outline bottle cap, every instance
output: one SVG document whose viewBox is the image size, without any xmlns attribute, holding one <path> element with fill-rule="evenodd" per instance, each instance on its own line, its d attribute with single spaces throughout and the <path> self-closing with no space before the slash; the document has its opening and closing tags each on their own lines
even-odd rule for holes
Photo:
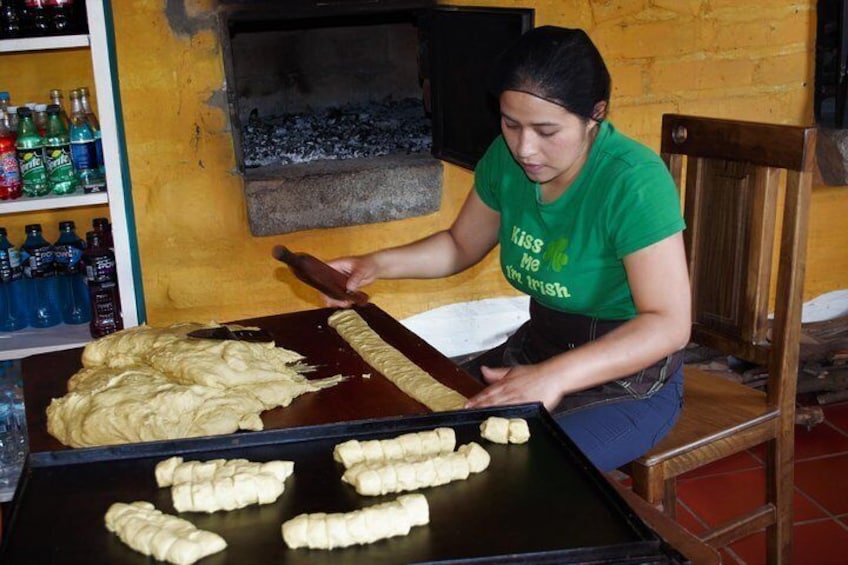
<svg viewBox="0 0 848 565">
<path fill-rule="evenodd" d="M 5 236 L 7 236 L 7 229 L 4 227 L 0 227 L 0 235 Z"/>
<path fill-rule="evenodd" d="M 58 97 L 62 97 L 62 90 L 60 89 L 51 89 L 49 92 L 49 97 L 52 98 Z"/>
<path fill-rule="evenodd" d="M 32 113 L 31 109 L 25 106 L 17 109 L 17 113 L 19 117 L 25 118 L 27 117 L 31 117 Z"/>
<path fill-rule="evenodd" d="M 72 220 L 67 220 L 65 221 L 60 221 L 59 226 L 60 230 L 65 231 L 63 230 L 69 229 L 73 230 L 75 227 L 75 222 Z"/>
<path fill-rule="evenodd" d="M 29 224 L 25 226 L 25 230 L 26 232 L 37 231 L 41 231 L 42 229 L 41 224 L 37 223 L 33 224 Z"/>
<path fill-rule="evenodd" d="M 0 100 L 4 100 L 8 101 L 10 99 L 10 95 L 8 91 L 0 91 Z"/>
</svg>

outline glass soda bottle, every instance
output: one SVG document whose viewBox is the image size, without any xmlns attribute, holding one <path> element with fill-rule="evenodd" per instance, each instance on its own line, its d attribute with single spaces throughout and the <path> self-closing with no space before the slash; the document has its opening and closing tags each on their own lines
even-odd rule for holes
<svg viewBox="0 0 848 565">
<path fill-rule="evenodd" d="M 21 175 L 15 145 L 15 136 L 7 127 L 4 113 L 0 113 L 0 199 L 6 200 L 19 198 L 22 194 L 22 188 Z"/>
<path fill-rule="evenodd" d="M 48 107 L 48 123 L 44 143 L 44 160 L 51 192 L 55 194 L 66 194 L 74 192 L 78 185 L 71 158 L 71 148 L 69 135 L 60 118 L 60 107 L 51 103 Z"/>
<path fill-rule="evenodd" d="M 43 196 L 49 193 L 50 189 L 47 180 L 47 174 L 43 159 L 43 139 L 38 133 L 33 122 L 31 110 L 25 106 L 18 109 L 19 123 L 16 142 L 16 151 L 21 173 L 24 194 L 28 196 Z"/>
<path fill-rule="evenodd" d="M 123 325 L 117 281 L 117 272 L 114 253 L 105 245 L 99 232 L 89 231 L 86 235 L 87 248 L 84 257 L 91 307 L 90 334 L 96 338 L 110 334 L 123 329 Z"/>
<path fill-rule="evenodd" d="M 43 137 L 46 131 L 48 115 L 47 114 L 47 104 L 35 104 L 32 109 L 33 115 L 33 121 L 39 134 Z"/>
<path fill-rule="evenodd" d="M 70 121 L 67 113 L 65 109 L 63 93 L 62 89 L 51 89 L 49 92 L 49 96 L 51 103 L 59 106 L 61 110 L 60 115 L 61 119 L 66 129 L 69 129 Z"/>
<path fill-rule="evenodd" d="M 98 166 L 101 175 L 105 180 L 105 164 L 103 155 L 101 130 L 99 121 L 91 106 L 88 87 L 78 87 L 80 94 L 80 99 L 82 106 L 94 135 Z"/>
<path fill-rule="evenodd" d="M 75 233 L 75 223 L 71 221 L 63 221 L 59 223 L 60 234 L 53 246 L 60 307 L 62 320 L 65 324 L 80 324 L 89 322 L 91 317 L 91 310 L 89 292 L 86 283 L 86 272 L 82 261 L 86 246 L 85 242 Z"/>
<path fill-rule="evenodd" d="M 70 94 L 71 102 L 71 116 L 70 139 L 73 165 L 79 182 L 85 193 L 103 192 L 105 188 L 105 182 L 100 173 L 97 161 L 96 145 L 93 131 L 83 109 L 79 91 L 74 89 Z"/>
<path fill-rule="evenodd" d="M 13 331 L 21 329 L 27 326 L 27 295 L 19 251 L 7 240 L 7 231 L 5 227 L 0 227 L 0 331 Z"/>
<path fill-rule="evenodd" d="M 41 224 L 30 224 L 26 226 L 27 237 L 21 249 L 21 257 L 25 281 L 28 286 L 28 318 L 31 326 L 43 328 L 59 324 L 61 320 L 59 307 L 57 283 L 55 272 L 53 247 L 43 238 Z"/>
</svg>

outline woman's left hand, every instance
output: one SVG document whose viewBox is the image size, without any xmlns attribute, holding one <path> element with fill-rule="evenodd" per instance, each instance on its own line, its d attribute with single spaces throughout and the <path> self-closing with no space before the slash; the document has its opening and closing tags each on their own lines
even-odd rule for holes
<svg viewBox="0 0 848 565">
<path fill-rule="evenodd" d="M 519 365 L 512 367 L 498 367 L 494 368 L 482 367 L 482 374 L 489 386 L 484 390 L 473 397 L 466 403 L 465 408 L 476 408 L 488 406 L 507 405 L 541 401 L 547 409 L 551 410 L 561 401 L 562 393 L 556 385 L 556 379 L 551 375 L 544 375 L 537 366 L 529 365 Z"/>
</svg>

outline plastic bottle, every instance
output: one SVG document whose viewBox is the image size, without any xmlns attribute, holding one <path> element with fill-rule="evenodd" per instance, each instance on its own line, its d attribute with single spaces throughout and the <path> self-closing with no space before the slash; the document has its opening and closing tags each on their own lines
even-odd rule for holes
<svg viewBox="0 0 848 565">
<path fill-rule="evenodd" d="M 0 331 L 14 331 L 27 327 L 27 295 L 19 251 L 7 240 L 7 231 L 5 227 L 0 227 Z"/>
<path fill-rule="evenodd" d="M 91 304 L 90 334 L 96 338 L 110 334 L 123 329 L 119 292 L 117 284 L 117 274 L 114 253 L 105 246 L 99 232 L 89 231 L 86 235 L 87 248 L 84 257 L 87 281 Z"/>
<path fill-rule="evenodd" d="M 0 0 L 0 37 L 5 38 L 16 38 L 22 36 L 22 27 L 20 14 L 14 0 Z"/>
<path fill-rule="evenodd" d="M 86 273 L 82 260 L 87 245 L 75 232 L 75 223 L 71 221 L 63 221 L 59 223 L 60 235 L 53 247 L 62 321 L 66 324 L 80 324 L 89 322 L 91 318 L 91 310 L 89 292 L 86 283 Z"/>
<path fill-rule="evenodd" d="M 45 0 L 45 5 L 47 12 L 48 20 L 51 33 L 55 35 L 61 35 L 77 33 L 74 16 L 74 0 Z"/>
<path fill-rule="evenodd" d="M 40 135 L 43 137 L 46 131 L 48 115 L 47 117 L 47 104 L 36 104 L 33 109 L 33 121 Z"/>
<path fill-rule="evenodd" d="M 6 124 L 8 128 L 16 138 L 19 123 L 18 112 L 18 106 L 8 106 L 6 110 Z"/>
<path fill-rule="evenodd" d="M 15 137 L 11 131 L 6 126 L 5 114 L 0 113 L 0 199 L 6 200 L 19 198 L 22 194 L 22 186 L 21 175 L 15 145 Z"/>
<path fill-rule="evenodd" d="M 94 135 L 84 111 L 78 89 L 70 92 L 71 104 L 71 115 L 70 138 L 73 165 L 79 182 L 85 193 L 101 192 L 106 189 L 105 182 L 100 173 L 97 161 L 96 146 Z"/>
<path fill-rule="evenodd" d="M 51 192 L 55 194 L 67 194 L 75 191 L 78 184 L 71 159 L 71 149 L 68 132 L 62 123 L 60 116 L 60 107 L 51 103 L 48 107 L 48 124 L 46 134 L 44 138 L 44 160 Z"/>
<path fill-rule="evenodd" d="M 61 110 L 60 116 L 64 125 L 67 130 L 70 126 L 70 122 L 64 103 L 63 91 L 60 89 L 51 89 L 49 92 L 49 96 L 51 103 L 59 106 Z"/>
<path fill-rule="evenodd" d="M 27 35 L 34 36 L 44 36 L 49 34 L 49 25 L 45 5 L 45 0 L 23 0 L 23 19 Z"/>
<path fill-rule="evenodd" d="M 102 245 L 106 247 L 114 253 L 114 247 L 112 229 L 109 219 L 104 217 L 100 217 L 92 219 L 92 229 L 100 234 Z"/>
<path fill-rule="evenodd" d="M 8 91 L 0 91 L 0 110 L 6 112 L 8 108 L 11 104 L 10 99 L 10 95 Z"/>
<path fill-rule="evenodd" d="M 40 224 L 28 224 L 26 228 L 27 237 L 21 249 L 21 256 L 29 300 L 28 313 L 28 319 L 31 326 L 43 328 L 57 325 L 61 320 L 58 297 L 58 291 L 54 265 L 54 256 L 52 247 L 43 237 Z"/>
<path fill-rule="evenodd" d="M 28 448 L 24 406 L 19 361 L 1 361 L 0 366 L 0 489 L 5 497 L 13 495 L 19 479 Z"/>
<path fill-rule="evenodd" d="M 18 111 L 20 119 L 16 142 L 16 149 L 18 161 L 20 167 L 24 194 L 28 196 L 44 196 L 50 192 L 47 180 L 47 175 L 43 160 L 43 140 L 36 130 L 32 118 L 31 109 L 22 106 Z"/>
<path fill-rule="evenodd" d="M 103 155 L 101 130 L 98 118 L 93 111 L 90 101 L 89 90 L 87 87 L 79 87 L 80 99 L 82 106 L 94 135 L 98 166 L 101 175 L 105 180 L 105 164 Z"/>
</svg>

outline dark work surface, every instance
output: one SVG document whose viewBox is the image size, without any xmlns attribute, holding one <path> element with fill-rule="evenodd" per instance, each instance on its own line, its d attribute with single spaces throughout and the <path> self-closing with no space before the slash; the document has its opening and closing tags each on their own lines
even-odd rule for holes
<svg viewBox="0 0 848 565">
<path fill-rule="evenodd" d="M 340 374 L 356 376 L 336 386 L 296 398 L 290 406 L 263 412 L 262 417 L 265 428 L 269 429 L 415 414 L 429 413 L 427 408 L 409 397 L 362 360 L 326 322 L 335 309 L 326 308 L 238 321 L 242 324 L 257 326 L 269 332 L 278 346 L 293 350 L 305 356 L 305 362 L 317 368 L 305 376 L 311 380 Z M 52 399 L 66 395 L 68 379 L 81 368 L 82 348 L 31 356 L 22 361 L 22 371 L 31 452 L 37 452 L 69 449 L 47 433 L 46 409 Z M 447 358 L 378 307 L 370 304 L 356 309 L 380 336 L 437 379 L 466 396 L 471 396 L 483 387 Z M 371 374 L 371 378 L 359 378 L 364 374 Z"/>
<path fill-rule="evenodd" d="M 288 459 L 295 461 L 295 470 L 278 502 L 229 512 L 180 514 L 198 527 L 219 533 L 229 544 L 224 552 L 202 559 L 202 565 L 289 563 L 366 563 L 463 562 L 486 563 L 529 562 L 552 563 L 593 561 L 607 563 L 666 562 L 657 537 L 647 529 L 604 479 L 574 447 L 539 404 L 304 427 L 198 439 L 148 443 L 138 446 L 66 450 L 34 455 L 17 494 L 0 561 L 11 564 L 143 564 L 151 561 L 122 543 L 104 527 L 103 516 L 111 503 L 147 500 L 164 512 L 174 514 L 169 489 L 157 489 L 153 471 L 156 462 L 176 453 L 196 460 L 243 457 L 253 460 Z M 343 440 L 384 438 L 446 424 L 456 430 L 458 444 L 479 441 L 492 456 L 489 469 L 466 480 L 421 490 L 430 503 L 431 524 L 414 528 L 408 536 L 388 539 L 370 545 L 329 551 L 287 548 L 281 539 L 280 525 L 301 512 L 344 512 L 382 502 L 396 496 L 362 497 L 339 479 L 344 469 L 332 459 L 333 446 Z M 492 414 L 528 418 L 532 440 L 526 445 L 495 445 L 479 438 L 479 423 Z"/>
</svg>

